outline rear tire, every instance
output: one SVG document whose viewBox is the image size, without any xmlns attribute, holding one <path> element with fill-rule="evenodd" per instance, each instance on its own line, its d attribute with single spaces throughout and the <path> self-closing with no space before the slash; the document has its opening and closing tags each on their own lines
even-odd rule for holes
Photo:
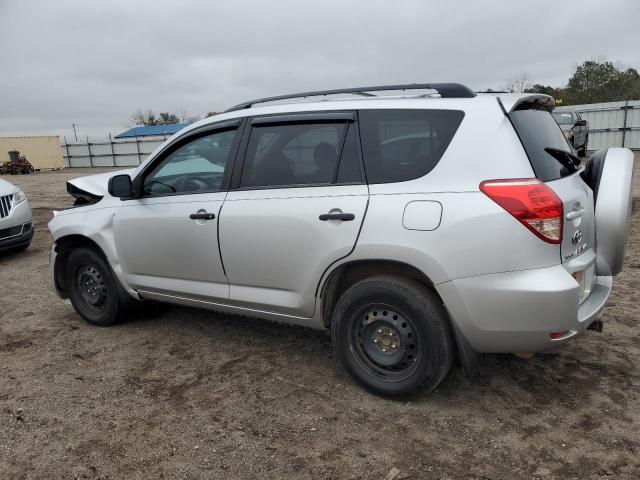
<svg viewBox="0 0 640 480">
<path fill-rule="evenodd" d="M 340 361 L 349 374 L 366 389 L 383 396 L 397 396 L 429 392 L 435 389 L 451 370 L 455 350 L 454 342 L 446 312 L 440 300 L 434 293 L 416 281 L 393 275 L 382 275 L 363 280 L 350 287 L 342 296 L 336 306 L 331 327 L 333 340 Z"/>
<path fill-rule="evenodd" d="M 105 259 L 91 248 L 79 248 L 68 255 L 65 273 L 68 293 L 72 304 L 79 315 L 83 317 L 89 323 L 100 326 L 108 326 L 118 322 L 122 317 L 130 301 L 115 277 Z"/>
</svg>

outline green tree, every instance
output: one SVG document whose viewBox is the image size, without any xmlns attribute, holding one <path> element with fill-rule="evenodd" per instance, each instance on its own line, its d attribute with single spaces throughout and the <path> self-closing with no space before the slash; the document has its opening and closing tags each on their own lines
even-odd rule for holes
<svg viewBox="0 0 640 480">
<path fill-rule="evenodd" d="M 180 117 L 174 113 L 166 112 L 162 112 L 157 115 L 151 110 L 144 111 L 138 108 L 130 117 L 130 126 L 150 126 L 171 124 L 180 123 Z"/>
<path fill-rule="evenodd" d="M 140 108 L 131 114 L 130 119 L 130 126 L 152 126 L 158 124 L 158 120 L 155 114 L 152 110 L 142 111 Z"/>
<path fill-rule="evenodd" d="M 179 119 L 177 115 L 172 113 L 166 112 L 161 112 L 158 116 L 158 125 L 163 125 L 179 123 Z"/>
<path fill-rule="evenodd" d="M 581 104 L 607 102 L 640 99 L 640 76 L 636 70 L 632 68 L 624 69 L 609 61 L 589 60 L 578 66 L 568 82 L 565 92 L 565 104 Z"/>
<path fill-rule="evenodd" d="M 553 87 L 549 85 L 535 84 L 525 90 L 526 93 L 541 93 L 546 94 L 551 96 L 555 99 L 558 104 L 564 104 L 564 89 L 559 87 Z"/>
</svg>

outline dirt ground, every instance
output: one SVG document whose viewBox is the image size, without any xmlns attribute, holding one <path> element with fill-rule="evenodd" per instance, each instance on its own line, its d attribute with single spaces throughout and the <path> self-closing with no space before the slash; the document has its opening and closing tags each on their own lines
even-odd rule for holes
<svg viewBox="0 0 640 480">
<path fill-rule="evenodd" d="M 640 213 L 640 198 L 636 199 L 625 269 L 616 279 L 611 299 L 601 317 L 606 322 L 603 334 L 589 332 L 563 349 L 526 361 L 507 355 L 484 355 L 479 374 L 466 379 L 458 366 L 434 394 L 409 401 L 390 401 L 370 395 L 354 384 L 339 365 L 327 334 L 258 320 L 171 306 L 156 306 L 138 317 L 110 329 L 87 325 L 47 288 L 47 254 L 52 241 L 46 227 L 52 209 L 71 205 L 65 190 L 65 180 L 101 170 L 75 170 L 7 178 L 25 190 L 34 211 L 37 234 L 27 252 L 0 255 L 0 479 L 45 478 L 206 478 L 387 479 L 418 479 L 640 478 Z"/>
</svg>

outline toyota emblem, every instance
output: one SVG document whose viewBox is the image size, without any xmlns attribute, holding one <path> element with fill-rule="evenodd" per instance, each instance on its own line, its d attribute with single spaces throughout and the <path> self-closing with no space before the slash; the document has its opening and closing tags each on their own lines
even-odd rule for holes
<svg viewBox="0 0 640 480">
<path fill-rule="evenodd" d="M 572 236 L 572 241 L 573 245 L 575 245 L 579 244 L 582 239 L 582 232 L 579 228 L 578 230 L 576 230 Z"/>
</svg>

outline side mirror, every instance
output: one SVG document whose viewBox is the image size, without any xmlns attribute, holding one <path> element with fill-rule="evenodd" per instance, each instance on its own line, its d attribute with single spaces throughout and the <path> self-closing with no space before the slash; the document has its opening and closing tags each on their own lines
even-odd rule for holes
<svg viewBox="0 0 640 480">
<path fill-rule="evenodd" d="M 133 187 L 131 177 L 127 174 L 121 174 L 110 178 L 108 184 L 108 190 L 109 194 L 115 197 L 124 198 L 133 198 Z"/>
<path fill-rule="evenodd" d="M 587 126 L 587 121 L 583 119 L 584 120 L 580 120 L 576 121 L 575 125 L 578 126 Z"/>
</svg>

